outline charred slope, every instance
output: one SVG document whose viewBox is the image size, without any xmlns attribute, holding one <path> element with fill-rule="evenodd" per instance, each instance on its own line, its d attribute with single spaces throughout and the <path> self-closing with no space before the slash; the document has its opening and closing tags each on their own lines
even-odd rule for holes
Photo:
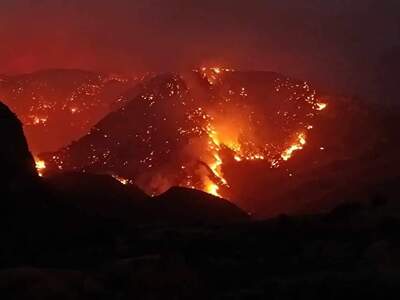
<svg viewBox="0 0 400 300">
<path fill-rule="evenodd" d="M 180 159 L 179 155 L 184 149 L 190 138 L 199 133 L 192 132 L 192 124 L 187 118 L 187 113 L 195 108 L 185 83 L 178 75 L 166 74 L 150 79 L 147 83 L 140 86 L 135 98 L 131 99 L 129 103 L 117 111 L 110 114 L 93 127 L 89 134 L 56 153 L 52 153 L 42 156 L 48 163 L 48 168 L 50 172 L 67 170 L 112 174 L 126 178 L 133 179 L 141 186 L 162 185 L 162 183 L 152 182 L 157 180 L 154 175 L 160 173 L 160 181 L 162 181 L 162 174 L 164 166 L 167 172 L 176 171 L 175 177 L 179 177 Z M 143 183 L 136 181 L 139 174 Z M 167 186 L 164 190 L 172 185 L 166 181 Z"/>
<path fill-rule="evenodd" d="M 375 194 L 392 197 L 389 193 L 383 193 L 379 187 L 387 181 L 392 182 L 397 173 L 398 157 L 395 152 L 399 145 L 396 129 L 399 117 L 398 112 L 354 98 L 325 95 L 321 96 L 307 83 L 269 72 L 246 72 L 220 69 L 216 70 L 205 69 L 183 75 L 169 74 L 159 75 L 144 81 L 131 91 L 131 99 L 122 107 L 101 120 L 88 135 L 57 152 L 44 155 L 49 172 L 78 171 L 117 175 L 133 181 L 149 195 L 158 195 L 173 186 L 191 187 L 228 198 L 244 209 L 262 218 L 283 214 L 315 213 L 332 209 L 354 192 L 360 195 L 360 200 L 364 200 Z M 281 157 L 286 149 L 295 149 L 285 160 Z M 300 133 L 304 134 L 303 145 L 296 140 Z"/>
<path fill-rule="evenodd" d="M 0 79 L 0 99 L 6 103 L 18 116 L 24 125 L 29 145 L 34 153 L 57 149 L 87 133 L 90 128 L 105 115 L 111 111 L 113 103 L 117 102 L 120 94 L 132 86 L 133 82 L 123 77 L 89 72 L 78 70 L 45 70 L 29 74 L 6 77 Z"/>
</svg>

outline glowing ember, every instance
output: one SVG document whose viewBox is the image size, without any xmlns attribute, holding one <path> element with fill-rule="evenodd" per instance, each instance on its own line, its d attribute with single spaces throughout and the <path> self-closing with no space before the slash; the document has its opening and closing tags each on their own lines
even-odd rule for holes
<svg viewBox="0 0 400 300">
<path fill-rule="evenodd" d="M 221 69 L 219 67 L 210 68 L 213 69 L 211 70 L 218 74 L 222 73 L 221 72 Z"/>
<path fill-rule="evenodd" d="M 29 117 L 32 121 L 27 124 L 32 125 L 45 125 L 48 119 L 47 117 L 41 117 L 34 115 L 30 115 Z"/>
<path fill-rule="evenodd" d="M 43 177 L 43 173 L 46 168 L 46 165 L 45 161 L 39 159 L 35 157 L 35 165 L 37 172 L 40 177 Z"/>
</svg>

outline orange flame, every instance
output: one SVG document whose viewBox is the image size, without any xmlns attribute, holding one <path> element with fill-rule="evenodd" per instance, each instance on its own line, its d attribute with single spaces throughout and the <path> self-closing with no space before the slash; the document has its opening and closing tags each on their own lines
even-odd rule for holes
<svg viewBox="0 0 400 300">
<path fill-rule="evenodd" d="M 205 192 L 218 197 L 222 197 L 221 196 L 218 191 L 219 191 L 219 186 L 210 180 L 208 180 L 205 184 Z"/>
<path fill-rule="evenodd" d="M 327 103 L 316 103 L 316 107 L 315 109 L 319 111 L 320 111 L 324 110 L 327 106 Z"/>
<path fill-rule="evenodd" d="M 121 183 L 121 184 L 126 185 L 131 183 L 131 180 L 127 179 L 117 175 L 112 175 L 113 178 Z"/>
<path fill-rule="evenodd" d="M 40 159 L 35 157 L 34 159 L 35 161 L 35 165 L 37 172 L 40 177 L 43 177 L 44 170 L 46 169 L 46 165 L 45 161 L 41 160 Z"/>
<path fill-rule="evenodd" d="M 285 161 L 289 160 L 293 155 L 294 152 L 300 150 L 302 150 L 306 143 L 306 136 L 304 133 L 300 133 L 297 138 L 297 141 L 291 145 L 281 154 L 281 158 Z"/>
</svg>

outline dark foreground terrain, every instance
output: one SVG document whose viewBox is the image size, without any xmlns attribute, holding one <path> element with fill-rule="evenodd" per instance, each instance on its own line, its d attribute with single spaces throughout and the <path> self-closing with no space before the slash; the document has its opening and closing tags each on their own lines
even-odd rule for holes
<svg viewBox="0 0 400 300">
<path fill-rule="evenodd" d="M 2 267 L 0 274 L 0 288 L 3 299 L 255 299 L 331 299 L 346 298 L 388 299 L 399 294 L 400 242 L 398 233 L 400 229 L 400 219 L 392 214 L 391 204 L 377 200 L 368 206 L 362 208 L 357 205 L 342 207 L 329 215 L 299 218 L 283 217 L 266 222 L 211 226 L 202 225 L 192 226 L 177 226 L 139 227 L 127 230 L 89 231 L 71 239 L 55 232 L 47 239 L 28 245 L 21 244 L 19 235 L 7 240 L 7 244 L 3 244 Z M 37 233 L 30 231 L 30 224 L 26 224 L 26 230 L 34 240 Z"/>
<path fill-rule="evenodd" d="M 382 182 L 380 188 L 391 193 L 366 195 L 359 204 L 348 202 L 325 214 L 293 217 L 283 216 L 266 221 L 252 221 L 248 215 L 231 203 L 194 190 L 174 188 L 155 198 L 150 198 L 133 185 L 125 186 L 105 175 L 63 174 L 52 178 L 42 179 L 38 177 L 24 137 L 21 124 L 7 107 L 0 105 L 0 133 L 3 142 L 0 151 L 1 174 L 0 233 L 0 299 L 323 299 L 354 298 L 397 299 L 400 291 L 400 208 L 397 189 L 399 177 Z"/>
</svg>

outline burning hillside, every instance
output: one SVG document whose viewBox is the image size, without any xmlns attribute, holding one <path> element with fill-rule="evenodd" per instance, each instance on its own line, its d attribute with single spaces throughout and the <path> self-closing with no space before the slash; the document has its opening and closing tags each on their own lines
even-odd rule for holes
<svg viewBox="0 0 400 300">
<path fill-rule="evenodd" d="M 31 150 L 35 153 L 46 151 L 54 151 L 87 133 L 90 128 L 103 117 L 111 111 L 111 105 L 116 102 L 121 94 L 133 84 L 131 79 L 115 75 L 108 75 L 77 70 L 49 70 L 29 74 L 0 78 L 0 100 L 12 108 L 23 122 L 25 131 Z"/>
<path fill-rule="evenodd" d="M 314 129 L 316 119 L 327 104 L 307 82 L 294 80 L 274 73 L 264 72 L 244 72 L 223 68 L 202 68 L 185 75 L 169 74 L 159 75 L 140 84 L 134 97 L 125 106 L 110 114 L 93 127 L 88 135 L 57 152 L 40 156 L 46 166 L 46 172 L 79 171 L 111 174 L 125 182 L 133 182 L 150 194 L 157 195 L 165 191 L 172 186 L 182 186 L 203 190 L 222 197 L 235 198 L 226 175 L 230 172 L 230 166 L 247 162 L 258 161 L 267 169 L 281 168 L 292 157 L 306 146 L 309 133 Z"/>
</svg>

